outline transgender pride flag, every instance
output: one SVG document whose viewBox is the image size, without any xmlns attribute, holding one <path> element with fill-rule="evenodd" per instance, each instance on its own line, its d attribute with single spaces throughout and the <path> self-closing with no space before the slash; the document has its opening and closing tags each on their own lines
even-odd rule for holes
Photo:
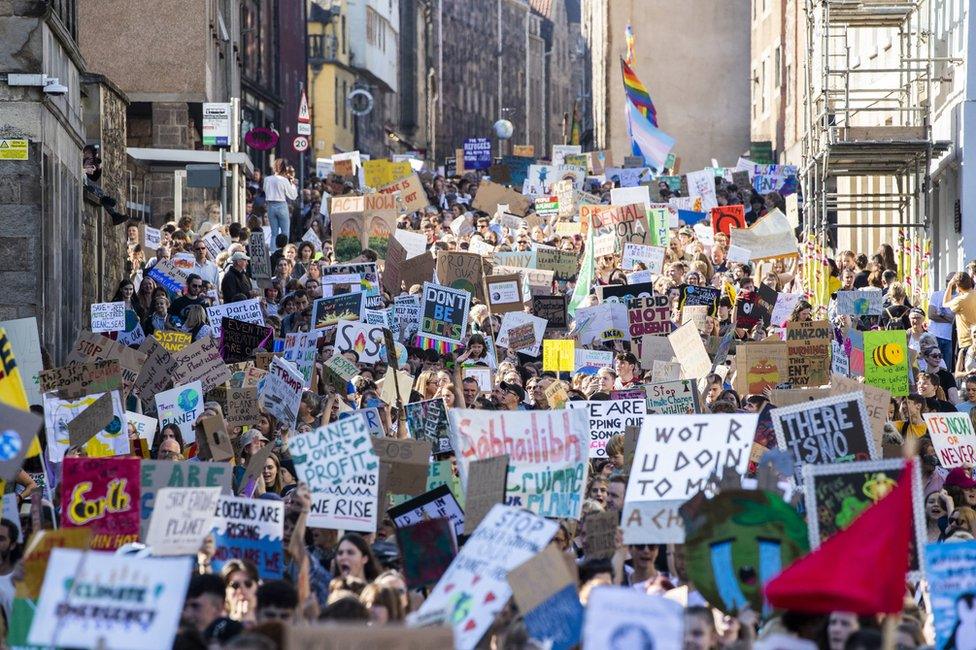
<svg viewBox="0 0 976 650">
<path fill-rule="evenodd" d="M 647 163 L 657 175 L 664 169 L 667 157 L 675 145 L 675 140 L 659 129 L 655 127 L 635 104 L 627 98 L 626 106 L 628 129 L 634 152 L 642 156 Z"/>
</svg>

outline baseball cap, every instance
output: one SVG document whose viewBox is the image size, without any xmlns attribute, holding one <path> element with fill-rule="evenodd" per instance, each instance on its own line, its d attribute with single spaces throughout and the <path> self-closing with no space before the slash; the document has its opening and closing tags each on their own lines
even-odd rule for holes
<svg viewBox="0 0 976 650">
<path fill-rule="evenodd" d="M 246 446 L 259 439 L 266 443 L 270 440 L 259 430 L 254 427 L 243 434 L 240 438 L 241 447 Z"/>
<path fill-rule="evenodd" d="M 963 489 L 969 489 L 976 488 L 976 481 L 971 477 L 966 469 L 958 466 L 950 471 L 945 480 L 944 485 L 948 487 L 957 487 Z"/>
<path fill-rule="evenodd" d="M 230 259 L 232 263 L 241 260 L 250 260 L 250 257 L 244 252 L 239 251 L 232 254 Z"/>
</svg>

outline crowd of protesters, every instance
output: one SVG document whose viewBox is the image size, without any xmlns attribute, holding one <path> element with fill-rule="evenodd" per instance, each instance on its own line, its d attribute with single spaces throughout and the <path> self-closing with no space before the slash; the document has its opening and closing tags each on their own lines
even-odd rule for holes
<svg viewBox="0 0 976 650">
<path fill-rule="evenodd" d="M 197 340 L 213 333 L 204 311 L 210 304 L 260 298 L 266 324 L 275 328 L 275 338 L 310 329 L 312 303 L 323 295 L 321 266 L 333 263 L 329 198 L 359 193 L 354 179 L 329 174 L 299 191 L 293 167 L 279 158 L 266 178 L 257 172 L 248 184 L 245 223 L 219 224 L 219 208 L 162 225 L 160 247 L 147 251 L 139 241 L 139 223 L 129 223 L 129 264 L 112 301 L 124 301 L 148 336 L 158 331 L 181 331 Z M 309 493 L 299 481 L 287 444 L 290 431 L 263 413 L 256 427 L 234 432 L 238 482 L 249 459 L 266 444 L 275 447 L 265 464 L 256 497 L 285 501 L 285 579 L 261 580 L 256 566 L 236 559 L 211 572 L 212 548 L 201 550 L 188 592 L 175 648 L 284 648 L 284 626 L 305 621 L 342 621 L 381 626 L 400 623 L 423 602 L 424 592 L 406 589 L 392 523 L 384 518 L 373 535 L 305 527 L 301 514 L 309 509 Z M 924 482 L 926 534 L 930 542 L 972 540 L 976 531 L 976 482 L 968 469 L 943 470 L 925 431 L 925 412 L 966 411 L 976 420 L 976 314 L 975 263 L 951 276 L 936 299 L 908 291 L 896 263 L 893 247 L 885 243 L 876 251 L 841 251 L 827 262 L 829 292 L 868 288 L 884 294 L 883 314 L 858 318 L 835 314 L 834 301 L 822 307 L 800 300 L 790 321 L 829 320 L 836 330 L 907 329 L 914 389 L 908 396 L 891 400 L 885 444 L 899 446 L 908 438 L 916 438 Z M 734 618 L 708 606 L 684 574 L 680 545 L 622 545 L 611 559 L 588 558 L 582 523 L 590 513 L 622 510 L 627 480 L 623 434 L 609 440 L 606 459 L 592 460 L 581 521 L 562 520 L 553 543 L 576 562 L 582 602 L 596 585 L 618 584 L 646 593 L 666 595 L 686 586 L 685 648 L 749 648 L 761 638 L 777 633 L 810 640 L 814 647 L 836 650 L 880 647 L 879 620 L 838 611 L 826 617 L 787 612 L 764 621 L 748 608 Z M 541 359 L 499 348 L 492 392 L 482 392 L 474 379 L 463 379 L 458 368 L 485 359 L 486 338 L 499 331 L 500 319 L 481 304 L 472 305 L 464 346 L 447 354 L 408 346 L 408 370 L 415 379 L 410 401 L 443 397 L 447 406 L 494 410 L 548 410 L 547 388 L 562 381 L 570 400 L 611 400 L 611 392 L 651 383 L 651 368 L 642 368 L 637 354 L 618 342 L 594 345 L 615 351 L 614 363 L 593 375 L 575 374 L 568 380 L 542 370 Z M 712 243 L 704 244 L 691 226 L 674 229 L 654 291 L 664 295 L 690 284 L 724 289 L 716 311 L 699 328 L 703 337 L 733 335 L 734 341 L 761 341 L 774 332 L 759 324 L 747 329 L 736 325 L 734 295 L 765 285 L 785 293 L 806 291 L 795 260 L 753 264 L 728 261 L 729 238 L 717 232 Z M 500 252 L 526 250 L 538 243 L 585 256 L 584 237 L 556 235 L 557 216 L 520 231 L 502 227 L 496 217 L 471 207 L 480 181 L 478 173 L 452 179 L 422 171 L 420 176 L 431 207 L 399 218 L 397 227 L 423 233 L 432 251 L 467 251 L 478 241 Z M 386 363 L 358 363 L 351 395 L 337 397 L 325 382 L 303 396 L 296 429 L 300 433 L 337 419 L 342 400 L 351 409 L 379 407 L 388 436 L 405 438 L 395 404 L 384 400 L 376 383 L 387 371 Z M 770 403 L 770 393 L 741 395 L 732 388 L 733 371 L 705 377 L 702 410 L 710 413 L 757 412 Z M 784 198 L 775 191 L 764 196 L 716 177 L 718 205 L 743 204 L 749 225 L 772 209 L 785 209 Z M 191 253 L 195 261 L 182 295 L 172 295 L 147 275 L 155 264 L 179 253 Z M 483 640 L 485 647 L 532 647 L 514 603 L 509 605 Z M 0 524 L 0 604 L 8 606 L 20 550 L 10 519 Z M 261 288 L 251 279 L 247 244 L 252 234 L 269 228 L 273 278 Z M 162 427 L 150 445 L 152 458 L 193 462 L 197 445 L 184 443 L 177 426 Z M 896 638 L 899 648 L 924 647 L 929 616 L 908 597 Z M 597 259 L 594 286 L 627 283 L 618 254 Z M 221 227 L 230 246 L 214 259 L 200 237 L 215 227 Z M 29 497 L 38 485 L 26 475 L 17 486 L 26 530 L 30 530 Z M 475 231 L 458 237 L 449 224 L 468 214 Z M 590 194 L 607 203 L 613 182 L 587 186 Z M 552 294 L 572 295 L 576 284 L 572 280 L 553 282 Z M 329 340 L 319 348 L 319 367 L 335 353 Z M 310 228 L 322 243 L 320 250 L 301 236 Z M 598 303 L 595 288 L 580 306 Z M 24 469 L 30 474 L 41 470 L 31 458 Z M 207 413 L 221 413 L 219 404 L 207 402 Z M 362 258 L 375 262 L 378 255 L 367 249 Z M 416 295 L 419 284 L 402 289 Z M 383 294 L 387 306 L 395 296 Z"/>
</svg>

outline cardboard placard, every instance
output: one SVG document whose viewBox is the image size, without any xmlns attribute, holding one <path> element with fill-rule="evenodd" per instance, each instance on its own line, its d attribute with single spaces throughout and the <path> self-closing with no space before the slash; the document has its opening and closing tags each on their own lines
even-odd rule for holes
<svg viewBox="0 0 976 650">
<path fill-rule="evenodd" d="M 711 371 L 711 361 L 705 348 L 698 330 L 694 323 L 687 323 L 672 332 L 667 337 L 673 350 L 681 350 L 678 360 L 682 367 L 685 378 L 702 378 Z"/>
<path fill-rule="evenodd" d="M 214 555 L 211 561 L 212 569 L 218 573 L 227 562 L 233 559 L 244 559 L 252 562 L 263 579 L 282 578 L 285 560 L 282 544 L 285 513 L 285 502 L 229 496 L 220 496 L 217 501 L 214 523 Z"/>
<path fill-rule="evenodd" d="M 547 321 L 547 328 L 552 329 L 564 329 L 568 328 L 569 321 L 567 311 L 567 297 L 564 295 L 533 295 L 531 301 L 531 311 L 532 315 L 543 319 Z"/>
<path fill-rule="evenodd" d="M 159 556 L 180 555 L 195 555 L 199 550 L 204 539 L 212 530 L 216 512 L 217 501 L 221 490 L 217 487 L 191 488 L 174 488 L 166 487 L 158 490 L 146 537 L 146 544 L 151 546 L 153 555 Z"/>
<path fill-rule="evenodd" d="M 425 281 L 423 288 L 422 321 L 419 331 L 421 335 L 427 338 L 453 344 L 460 344 L 466 331 L 471 298 L 471 293 L 465 290 L 453 289 Z"/>
<path fill-rule="evenodd" d="M 448 518 L 433 518 L 419 521 L 410 525 L 396 528 L 397 545 L 401 554 L 404 577 L 409 589 L 420 589 L 434 585 L 442 576 L 456 555 L 456 542 L 453 527 Z"/>
<path fill-rule="evenodd" d="M 876 448 L 881 450 L 884 426 L 888 419 L 888 411 L 891 399 L 891 395 L 889 391 L 862 383 L 850 378 L 834 374 L 831 377 L 830 395 L 838 395 L 855 392 L 863 393 L 865 407 L 871 426 Z"/>
<path fill-rule="evenodd" d="M 222 337 L 220 343 L 220 351 L 225 363 L 237 363 L 253 359 L 256 350 L 269 350 L 274 334 L 274 328 L 225 317 L 222 320 Z"/>
<path fill-rule="evenodd" d="M 69 458 L 64 460 L 61 488 L 61 525 L 65 528 L 88 528 L 91 532 L 90 548 L 94 550 L 114 550 L 139 538 L 140 490 L 140 459 L 130 457 L 108 458 Z"/>
<path fill-rule="evenodd" d="M 428 650 L 432 648 L 454 648 L 454 636 L 451 629 L 446 627 L 432 627 L 410 628 L 397 625 L 384 627 L 344 624 L 328 624 L 330 625 L 294 626 L 287 627 L 287 650 L 348 650 L 352 648 L 384 647 L 402 650 Z"/>
<path fill-rule="evenodd" d="M 863 393 L 856 392 L 774 409 L 770 413 L 777 439 L 778 447 L 789 452 L 794 462 L 794 476 L 799 482 L 803 465 L 816 465 L 880 459 L 880 451 L 876 448 L 864 404 Z"/>
<path fill-rule="evenodd" d="M 41 392 L 57 391 L 59 397 L 67 399 L 75 399 L 89 394 L 107 392 L 122 389 L 122 381 L 120 364 L 117 359 L 106 359 L 102 360 L 80 363 L 75 363 L 49 370 L 40 371 L 39 378 Z"/>
<path fill-rule="evenodd" d="M 635 338 L 650 334 L 655 335 L 668 334 L 674 330 L 674 324 L 671 319 L 670 299 L 666 296 L 653 295 L 634 297 L 628 306 L 628 318 L 631 337 Z"/>
<path fill-rule="evenodd" d="M 557 547 L 549 545 L 536 555 L 509 571 L 507 578 L 513 597 L 521 612 L 530 612 L 567 586 L 575 587 L 576 581 L 561 553 Z"/>
<path fill-rule="evenodd" d="M 292 435 L 287 443 L 301 481 L 306 482 L 314 493 L 339 484 L 345 480 L 378 467 L 379 462 L 370 441 L 371 436 L 366 421 L 362 418 L 350 417 L 320 427 L 309 433 Z"/>
<path fill-rule="evenodd" d="M 735 363 L 736 373 L 733 384 L 735 389 L 740 395 L 761 394 L 768 388 L 775 388 L 781 384 L 787 383 L 789 378 L 789 355 L 787 342 L 764 342 L 758 343 L 737 344 L 736 348 Z"/>
<path fill-rule="evenodd" d="M 43 418 L 31 412 L 22 410 L 0 403 L 0 422 L 2 422 L 2 431 L 0 431 L 0 481 L 12 481 L 18 474 L 24 459 L 34 439 L 44 422 Z"/>
<path fill-rule="evenodd" d="M 216 341 L 210 337 L 203 337 L 172 356 L 175 364 L 172 371 L 173 384 L 186 384 L 200 380 L 204 393 L 219 385 L 226 383 L 230 377 L 230 372 L 223 359 Z"/>
<path fill-rule="evenodd" d="M 509 458 L 508 454 L 502 455 L 473 461 L 468 468 L 468 476 L 467 489 L 465 493 L 465 534 L 471 535 L 495 504 L 504 503 Z"/>
<path fill-rule="evenodd" d="M 533 205 L 523 194 L 499 184 L 483 180 L 479 183 L 477 192 L 472 203 L 472 208 L 491 214 L 495 213 L 499 205 L 508 205 L 508 211 L 519 216 L 524 216 Z"/>
<path fill-rule="evenodd" d="M 976 435 L 968 413 L 924 413 L 923 417 L 939 459 L 939 464 L 944 468 L 969 467 L 976 465 Z"/>
<path fill-rule="evenodd" d="M 567 404 L 567 408 L 584 410 L 588 416 L 589 440 L 589 448 L 588 452 L 590 458 L 606 458 L 605 446 L 611 437 L 629 426 L 642 426 L 646 412 L 646 399 L 642 397 L 637 399 L 606 400 L 586 401 L 572 401 Z"/>
<path fill-rule="evenodd" d="M 432 447 L 430 441 L 373 437 L 371 440 L 374 453 L 380 464 L 380 498 L 386 493 L 415 496 L 425 492 Z"/>
<path fill-rule="evenodd" d="M 903 397 L 909 393 L 909 353 L 907 345 L 907 334 L 905 330 L 876 330 L 863 332 L 864 350 L 864 373 L 865 383 L 888 390 L 895 397 Z"/>
<path fill-rule="evenodd" d="M 524 307 L 522 293 L 522 281 L 520 276 L 516 274 L 510 275 L 493 275 L 485 278 L 485 290 L 491 311 L 497 315 L 511 311 L 522 311 Z"/>
</svg>

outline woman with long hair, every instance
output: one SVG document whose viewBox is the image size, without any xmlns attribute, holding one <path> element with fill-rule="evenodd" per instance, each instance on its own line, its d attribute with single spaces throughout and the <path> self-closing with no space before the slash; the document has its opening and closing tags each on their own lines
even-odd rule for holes
<svg viewBox="0 0 976 650">
<path fill-rule="evenodd" d="M 146 277 L 140 282 L 138 291 L 132 300 L 132 308 L 136 313 L 140 321 L 144 320 L 152 311 L 152 300 L 153 292 L 157 286 L 155 281 L 150 278 Z"/>
<path fill-rule="evenodd" d="M 247 624 L 256 624 L 257 592 L 260 581 L 257 567 L 250 561 L 235 558 L 229 560 L 222 566 L 220 574 L 225 586 L 225 610 L 228 617 L 235 621 Z"/>
<path fill-rule="evenodd" d="M 124 302 L 126 310 L 132 310 L 133 306 L 132 301 L 135 291 L 134 283 L 126 277 L 119 282 L 116 291 L 111 300 L 111 302 Z"/>
<path fill-rule="evenodd" d="M 150 336 L 156 332 L 174 328 L 173 322 L 169 313 L 170 301 L 164 291 L 152 297 L 151 310 L 142 320 L 142 325 L 145 335 Z"/>
<path fill-rule="evenodd" d="M 296 200 L 298 195 L 294 177 L 288 173 L 289 166 L 286 160 L 282 158 L 276 158 L 273 164 L 273 174 L 265 177 L 263 187 L 265 193 L 268 218 L 271 228 L 271 240 L 275 241 L 278 234 L 284 234 L 290 238 L 290 213 L 288 202 Z"/>
<path fill-rule="evenodd" d="M 184 324 L 184 331 L 190 334 L 194 342 L 206 336 L 212 336 L 212 329 L 208 323 L 206 313 L 201 305 L 193 305 L 188 308 L 186 321 Z"/>
<path fill-rule="evenodd" d="M 356 533 L 347 533 L 339 541 L 333 562 L 334 566 L 333 575 L 356 578 L 370 582 L 376 579 L 382 571 L 381 566 L 370 546 L 362 536 Z"/>
</svg>

